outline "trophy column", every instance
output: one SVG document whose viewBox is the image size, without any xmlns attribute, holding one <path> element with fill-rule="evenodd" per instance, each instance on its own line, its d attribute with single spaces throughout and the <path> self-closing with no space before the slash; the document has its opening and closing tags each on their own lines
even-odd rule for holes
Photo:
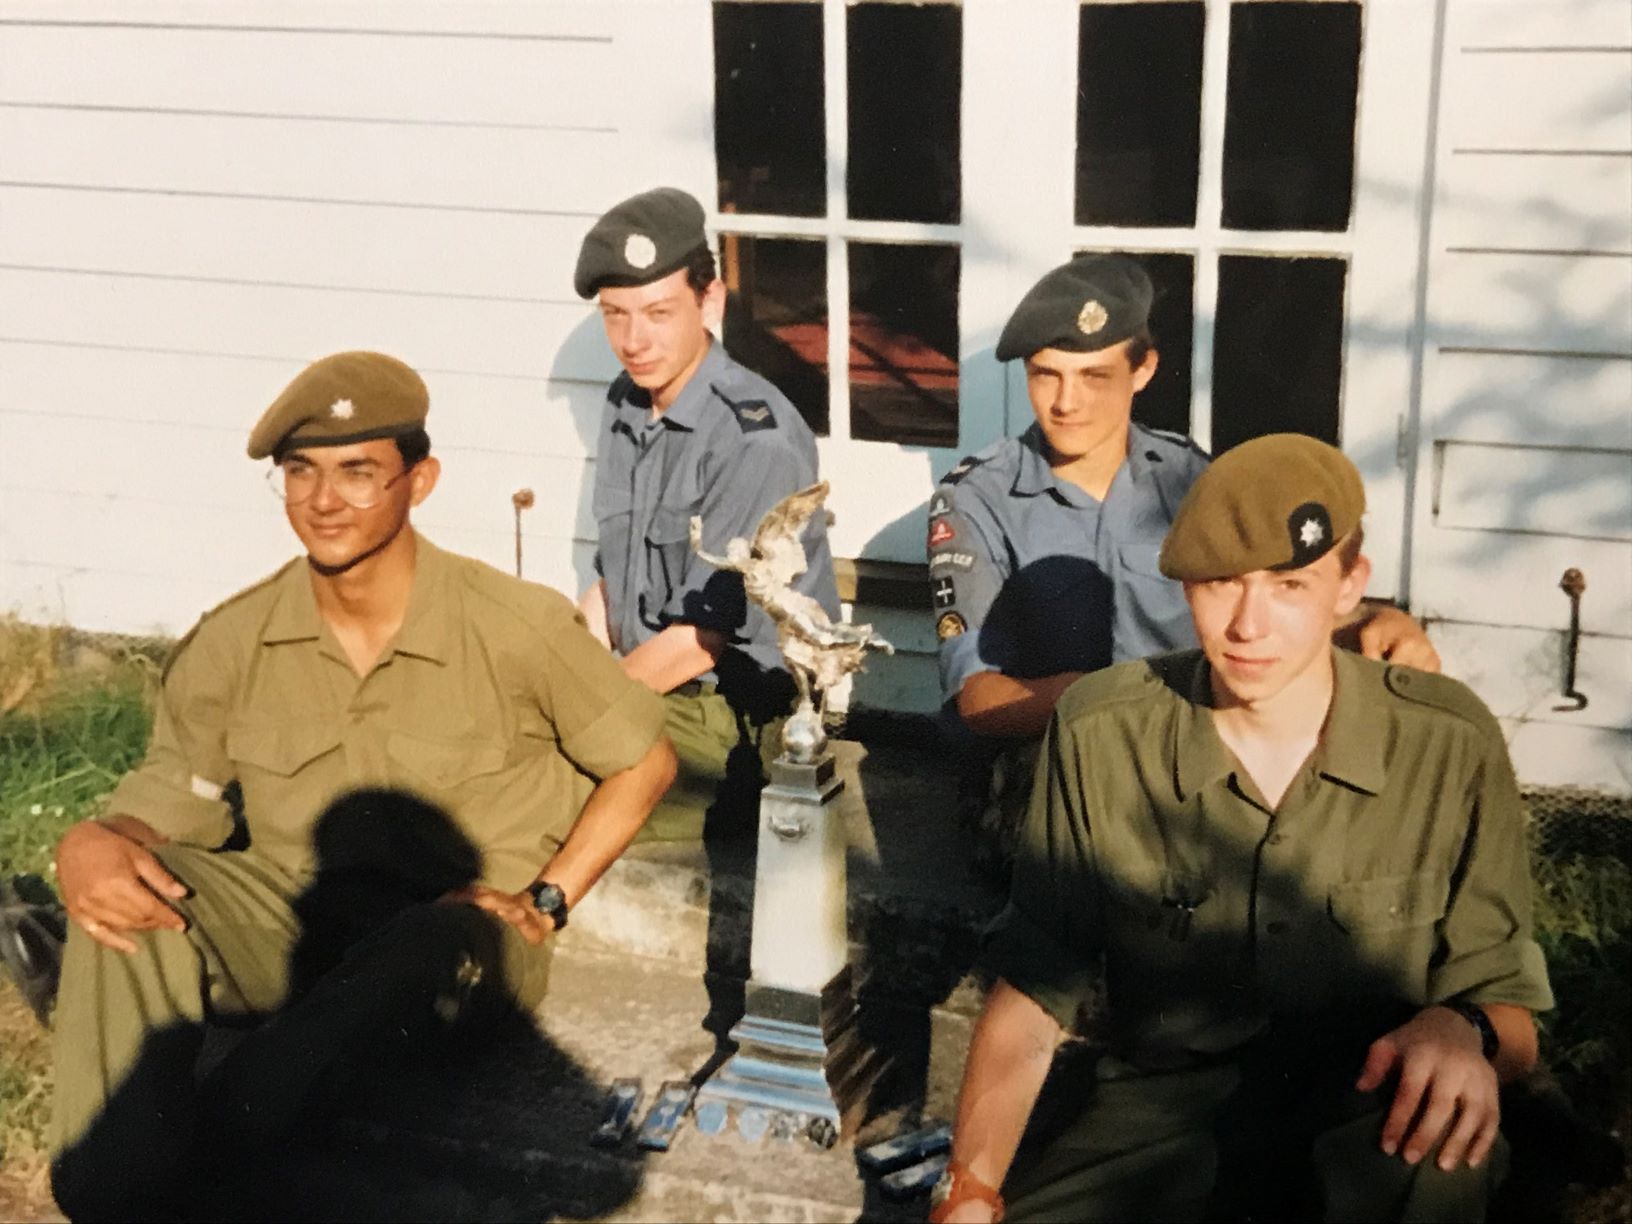
<svg viewBox="0 0 1632 1224">
<path fill-rule="evenodd" d="M 814 1137 L 852 1132 L 865 1097 L 864 1052 L 857 1027 L 847 937 L 846 834 L 835 801 L 843 787 L 814 711 L 805 705 L 787 724 L 784 753 L 772 765 L 770 782 L 761 796 L 750 966 L 745 1015 L 730 1032 L 739 1050 L 697 1094 L 697 1117 L 719 1131 L 733 1109 L 744 1137 L 757 1137 L 767 1125 L 806 1130 Z"/>
</svg>

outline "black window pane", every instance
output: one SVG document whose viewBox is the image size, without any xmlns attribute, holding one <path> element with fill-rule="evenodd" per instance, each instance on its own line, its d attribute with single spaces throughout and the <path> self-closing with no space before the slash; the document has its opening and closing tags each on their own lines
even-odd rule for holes
<svg viewBox="0 0 1632 1224">
<path fill-rule="evenodd" d="M 1358 3 L 1316 3 L 1236 3 L 1231 12 L 1223 175 L 1223 225 L 1232 228 L 1256 230 L 1293 229 L 1341 231 L 1348 227 L 1352 207 L 1355 118 L 1362 16 Z"/>
<path fill-rule="evenodd" d="M 773 382 L 792 402 L 816 434 L 825 436 L 829 433 L 828 316 L 826 293 L 826 246 L 821 241 L 724 235 L 721 240 L 721 273 L 729 292 L 723 331 L 726 348 L 735 359 Z"/>
<path fill-rule="evenodd" d="M 853 6 L 847 13 L 848 83 L 848 200 L 850 216 L 857 218 L 949 223 L 958 220 L 960 205 L 961 10 L 956 6 L 872 3 Z"/>
<path fill-rule="evenodd" d="M 1133 418 L 1146 426 L 1188 433 L 1190 424 L 1193 317 L 1193 258 L 1188 254 L 1167 253 L 1136 255 L 1152 279 L 1156 292 L 1151 313 L 1150 325 L 1158 353 L 1158 368 L 1149 385 L 1134 399 Z"/>
<path fill-rule="evenodd" d="M 1079 36 L 1075 215 L 1077 223 L 1140 226 L 1190 226 L 1196 213 L 1204 7 L 1199 3 L 1149 3 L 1145 4 L 1089 4 L 1080 9 Z"/>
<path fill-rule="evenodd" d="M 721 211 L 811 216 L 826 215 L 826 183 L 822 15 L 820 5 L 805 3 L 724 3 L 714 4 L 715 84 L 715 136 Z"/>
<path fill-rule="evenodd" d="M 955 448 L 958 441 L 958 385 L 957 336 L 959 251 L 953 246 L 850 243 L 847 249 L 851 284 L 850 359 L 851 436 L 860 439 Z"/>
<path fill-rule="evenodd" d="M 1221 258 L 1214 344 L 1212 449 L 1216 455 L 1243 441 L 1273 432 L 1300 432 L 1336 444 L 1339 432 L 1346 262 L 1339 259 L 1226 256 Z"/>
</svg>

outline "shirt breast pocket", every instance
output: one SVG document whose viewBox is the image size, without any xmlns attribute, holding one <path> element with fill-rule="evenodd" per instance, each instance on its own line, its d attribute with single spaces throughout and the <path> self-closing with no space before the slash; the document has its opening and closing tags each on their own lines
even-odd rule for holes
<svg viewBox="0 0 1632 1224">
<path fill-rule="evenodd" d="M 408 777 L 420 781 L 432 794 L 458 796 L 481 787 L 483 780 L 499 774 L 505 765 L 506 751 L 502 745 L 490 739 L 465 738 L 453 740 L 440 740 L 394 731 L 387 738 L 387 751 Z"/>
<path fill-rule="evenodd" d="M 329 720 L 229 726 L 225 745 L 241 787 L 244 813 L 253 828 L 263 828 L 268 836 L 273 835 L 267 821 L 281 828 L 296 829 L 315 816 L 320 807 L 331 799 L 337 776 L 331 763 L 339 759 L 340 735 L 338 726 Z"/>
<path fill-rule="evenodd" d="M 339 747 L 340 739 L 338 727 L 329 722 L 302 722 L 239 726 L 228 729 L 226 740 L 228 755 L 238 768 L 241 783 L 248 786 L 258 774 L 291 779 L 319 758 Z"/>
<path fill-rule="evenodd" d="M 1346 938 L 1348 954 L 1354 962 L 1348 969 L 1362 981 L 1378 982 L 1384 989 L 1416 1002 L 1425 998 L 1430 961 L 1436 944 L 1435 926 L 1443 918 L 1449 897 L 1449 880 L 1434 872 L 1421 872 L 1349 882 L 1332 887 L 1327 900 L 1330 919 Z"/>
<path fill-rule="evenodd" d="M 689 535 L 692 508 L 660 505 L 656 508 L 646 533 L 648 586 L 641 596 L 642 619 L 654 628 L 661 628 L 661 615 L 676 593 L 683 588 L 691 554 Z"/>
</svg>

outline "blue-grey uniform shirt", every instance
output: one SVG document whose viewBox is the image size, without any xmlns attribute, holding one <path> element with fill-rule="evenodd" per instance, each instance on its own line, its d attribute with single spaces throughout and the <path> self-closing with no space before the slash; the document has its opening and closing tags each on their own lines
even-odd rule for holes
<svg viewBox="0 0 1632 1224">
<path fill-rule="evenodd" d="M 930 502 L 928 556 L 943 695 L 950 702 L 970 675 L 989 670 L 1027 679 L 1071 671 L 1094 671 L 1120 661 L 1196 645 L 1181 585 L 1160 575 L 1157 563 L 1162 542 L 1182 499 L 1209 460 L 1185 437 L 1131 425 L 1128 456 L 1101 502 L 1053 474 L 1047 462 L 1040 428 L 1034 424 L 1018 438 L 1006 439 L 962 461 L 943 479 Z"/>
<path fill-rule="evenodd" d="M 653 419 L 648 395 L 624 373 L 612 382 L 603 412 L 593 491 L 593 509 L 598 528 L 597 570 L 605 580 L 612 644 L 626 654 L 673 623 L 687 623 L 725 633 L 735 671 L 746 658 L 758 673 L 783 671 L 774 623 L 760 608 L 747 603 L 740 575 L 716 570 L 692 552 L 688 537 L 691 516 L 703 518 L 703 549 L 720 556 L 733 536 L 751 539 L 762 516 L 785 496 L 817 482 L 817 463 L 814 436 L 788 400 L 769 382 L 732 360 L 717 341 L 667 411 Z M 803 533 L 808 568 L 793 585 L 816 600 L 837 620 L 839 608 L 824 515 L 817 514 Z"/>
</svg>

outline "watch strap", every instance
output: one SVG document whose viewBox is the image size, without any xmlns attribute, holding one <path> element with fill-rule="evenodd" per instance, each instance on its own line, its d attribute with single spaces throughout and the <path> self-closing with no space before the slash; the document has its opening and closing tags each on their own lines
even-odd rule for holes
<svg viewBox="0 0 1632 1224">
<path fill-rule="evenodd" d="M 933 1206 L 929 1216 L 930 1224 L 940 1224 L 954 1208 L 965 1201 L 977 1200 L 992 1206 L 994 1222 L 1002 1222 L 1005 1212 L 1005 1204 L 1000 1192 L 975 1175 L 961 1162 L 952 1160 L 933 1193 Z"/>
<path fill-rule="evenodd" d="M 563 891 L 559 886 L 547 881 L 539 880 L 530 885 L 526 890 L 532 899 L 535 909 L 551 918 L 555 931 L 559 931 L 567 925 L 569 908 Z"/>
<path fill-rule="evenodd" d="M 1463 1000 L 1454 1000 L 1440 1004 L 1468 1021 L 1479 1034 L 1482 1054 L 1487 1061 L 1494 1061 L 1500 1047 L 1499 1035 L 1484 1008 L 1476 1004 Z"/>
</svg>

